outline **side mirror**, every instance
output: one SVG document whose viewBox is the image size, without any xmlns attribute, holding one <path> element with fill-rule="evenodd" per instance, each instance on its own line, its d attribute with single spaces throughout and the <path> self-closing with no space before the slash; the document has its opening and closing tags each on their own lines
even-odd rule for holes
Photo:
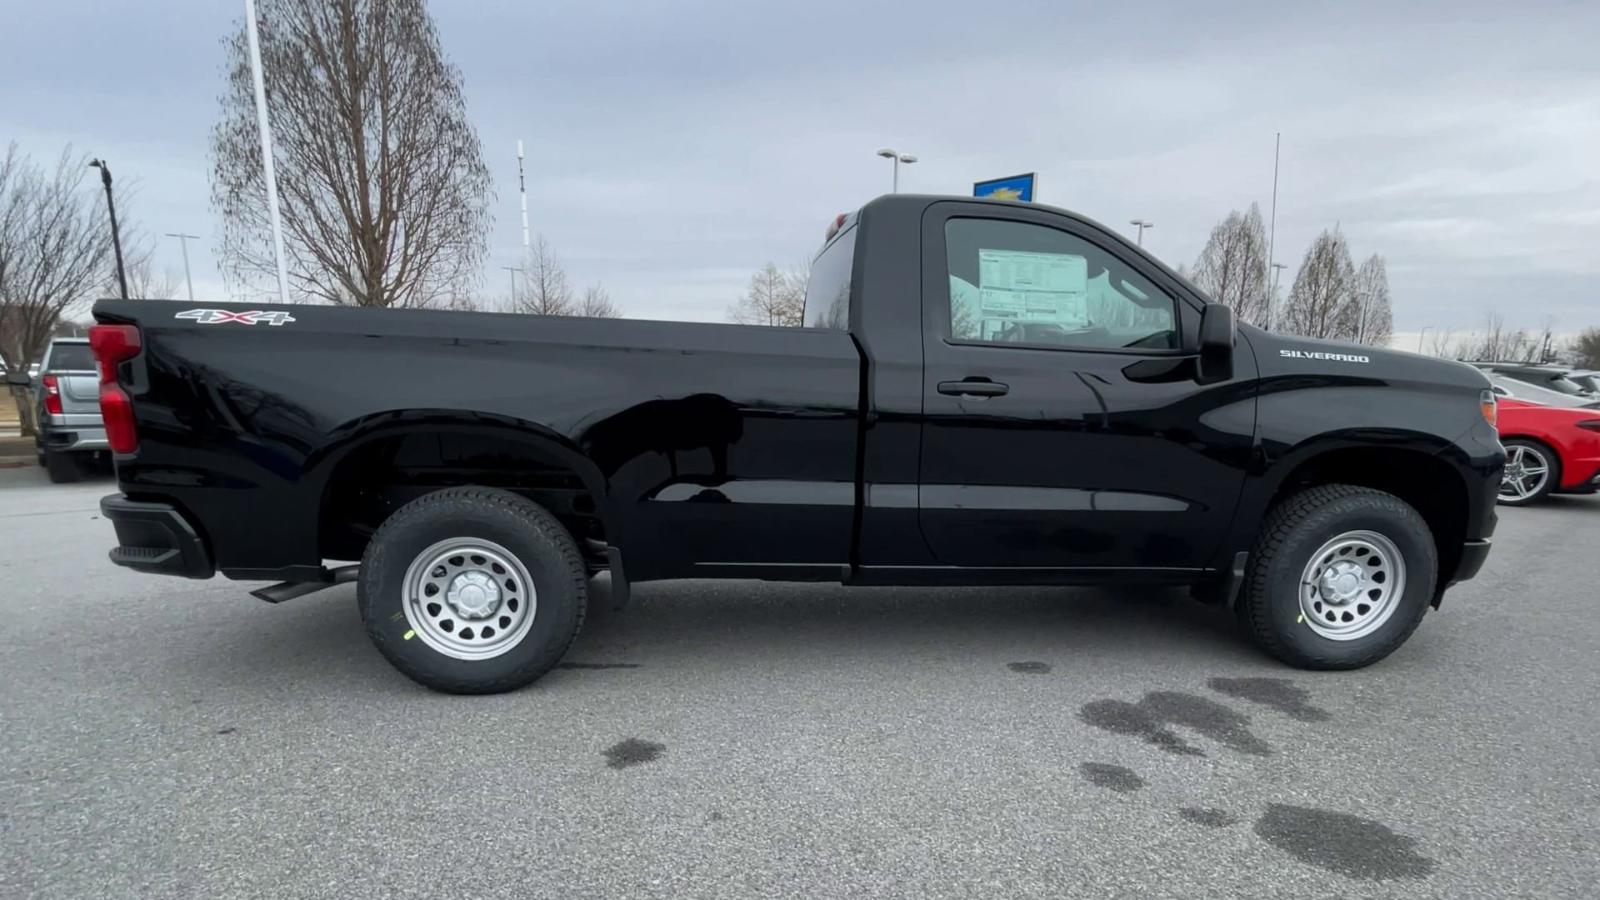
<svg viewBox="0 0 1600 900">
<path fill-rule="evenodd" d="M 1204 307 L 1199 329 L 1197 369 L 1197 381 L 1201 384 L 1210 384 L 1230 380 L 1233 376 L 1233 366 L 1236 325 L 1233 312 L 1228 306 L 1212 303 Z"/>
<path fill-rule="evenodd" d="M 26 372 L 8 372 L 6 376 L 6 383 L 8 386 L 21 387 L 28 387 L 33 381 Z"/>
</svg>

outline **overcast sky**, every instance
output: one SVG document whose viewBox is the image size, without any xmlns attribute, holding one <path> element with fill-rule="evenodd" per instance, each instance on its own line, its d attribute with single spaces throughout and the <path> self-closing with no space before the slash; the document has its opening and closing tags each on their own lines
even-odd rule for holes
<svg viewBox="0 0 1600 900">
<path fill-rule="evenodd" d="M 1284 133 L 1276 239 L 1286 290 L 1312 237 L 1338 223 L 1358 259 L 1376 251 L 1388 258 L 1397 331 L 1473 327 L 1492 309 L 1530 327 L 1549 316 L 1563 333 L 1600 320 L 1600 2 L 1442 3 L 1313 4 L 986 2 L 659 2 L 439 0 L 431 4 L 448 57 L 463 72 L 467 102 L 496 179 L 495 223 L 480 293 L 501 295 L 521 249 L 514 144 L 526 140 L 532 226 L 551 240 L 577 286 L 602 281 L 630 316 L 719 320 L 762 262 L 799 263 L 816 249 L 828 220 L 890 188 L 889 164 L 873 152 L 886 145 L 921 157 L 900 176 L 903 191 L 967 194 L 976 179 L 1037 170 L 1042 201 L 1076 210 L 1122 230 L 1138 216 L 1155 222 L 1144 243 L 1171 264 L 1192 263 L 1211 226 L 1232 208 L 1271 202 L 1274 131 Z M 37 159 L 52 159 L 64 145 L 109 159 L 119 181 L 139 182 L 128 211 L 148 234 L 185 230 L 205 237 L 191 252 L 198 295 L 227 298 L 212 255 L 222 230 L 208 203 L 207 144 L 222 86 L 222 35 L 240 19 L 242 2 L 4 2 L 0 31 L 0 143 L 16 140 Z M 177 242 L 160 237 L 159 264 L 181 273 Z"/>
</svg>

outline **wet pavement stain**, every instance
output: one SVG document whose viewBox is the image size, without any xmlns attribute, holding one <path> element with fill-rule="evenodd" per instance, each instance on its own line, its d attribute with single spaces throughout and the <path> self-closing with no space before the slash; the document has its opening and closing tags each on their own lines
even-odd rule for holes
<svg viewBox="0 0 1600 900">
<path fill-rule="evenodd" d="M 1179 810 L 1180 816 L 1189 822 L 1213 828 L 1227 827 L 1237 823 L 1237 817 L 1224 810 L 1213 808 L 1206 808 L 1184 807 Z"/>
<path fill-rule="evenodd" d="M 630 737 L 613 745 L 604 751 L 608 767 L 618 769 L 651 762 L 659 758 L 666 749 L 662 744 Z"/>
<path fill-rule="evenodd" d="M 628 669 L 639 668 L 639 664 L 632 663 L 574 662 L 563 662 L 557 664 L 556 669 L 583 670 Z"/>
<path fill-rule="evenodd" d="M 1327 721 L 1330 717 L 1328 712 L 1309 703 L 1310 693 L 1287 679 L 1271 678 L 1227 678 L 1217 677 L 1208 680 L 1208 686 L 1213 690 L 1231 697 L 1266 706 L 1286 714 L 1299 721 L 1306 722 L 1316 722 Z"/>
<path fill-rule="evenodd" d="M 1132 770 L 1125 767 L 1111 764 L 1092 762 L 1080 763 L 1080 771 L 1087 780 L 1097 786 L 1107 788 L 1118 793 L 1130 793 L 1146 786 L 1145 780 Z"/>
<path fill-rule="evenodd" d="M 1254 832 L 1268 843 L 1305 863 L 1350 877 L 1372 880 L 1427 877 L 1435 871 L 1437 863 L 1415 851 L 1417 839 L 1395 832 L 1378 822 L 1343 813 L 1273 803 L 1255 824 Z"/>
<path fill-rule="evenodd" d="M 1193 730 L 1237 752 L 1259 756 L 1271 755 L 1272 750 L 1268 745 L 1249 731 L 1249 718 L 1208 698 L 1179 692 L 1150 692 L 1136 704 L 1118 700 L 1099 700 L 1086 704 L 1080 709 L 1079 718 L 1090 725 L 1112 732 L 1140 738 L 1168 752 L 1179 755 L 1204 756 L 1205 752 L 1187 742 L 1168 726 L 1180 726 Z"/>
<path fill-rule="evenodd" d="M 1007 668 L 1013 672 L 1027 674 L 1049 674 L 1053 668 L 1047 663 L 1036 661 L 1018 661 L 1008 663 Z"/>
</svg>

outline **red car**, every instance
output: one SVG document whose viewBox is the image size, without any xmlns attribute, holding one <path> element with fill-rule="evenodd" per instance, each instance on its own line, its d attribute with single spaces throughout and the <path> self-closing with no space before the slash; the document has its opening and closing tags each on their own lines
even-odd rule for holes
<svg viewBox="0 0 1600 900">
<path fill-rule="evenodd" d="M 1502 397 L 1498 405 L 1498 432 L 1508 454 L 1498 498 L 1503 505 L 1526 505 L 1540 501 L 1552 493 L 1592 493 L 1600 488 L 1600 409 L 1551 407 Z"/>
</svg>

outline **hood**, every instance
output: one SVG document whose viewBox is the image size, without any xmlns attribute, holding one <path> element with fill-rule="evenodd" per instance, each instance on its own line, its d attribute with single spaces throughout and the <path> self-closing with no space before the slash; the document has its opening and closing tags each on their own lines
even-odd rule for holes
<svg viewBox="0 0 1600 900">
<path fill-rule="evenodd" d="M 1255 350 L 1262 377 L 1278 377 L 1300 375 L 1347 377 L 1351 379 L 1417 383 L 1482 391 L 1490 387 L 1488 378 L 1468 364 L 1387 348 L 1379 348 L 1348 342 L 1317 339 L 1272 333 L 1253 326 L 1241 325 L 1239 329 L 1248 339 Z"/>
</svg>

